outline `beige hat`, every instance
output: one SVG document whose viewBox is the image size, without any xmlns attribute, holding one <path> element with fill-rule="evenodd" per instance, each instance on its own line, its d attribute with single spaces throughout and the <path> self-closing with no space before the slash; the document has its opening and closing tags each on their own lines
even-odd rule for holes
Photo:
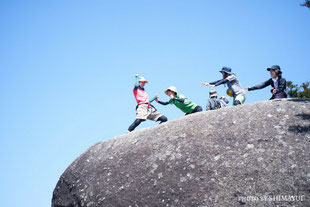
<svg viewBox="0 0 310 207">
<path fill-rule="evenodd" d="M 216 90 L 212 90 L 209 92 L 210 98 L 215 97 L 219 96 L 218 95 L 217 91 Z"/>
<path fill-rule="evenodd" d="M 177 93 L 177 91 L 176 87 L 172 86 L 169 87 L 169 88 L 165 90 L 165 94 L 167 94 L 168 90 L 172 91 L 176 93 Z"/>
<path fill-rule="evenodd" d="M 139 80 L 139 82 L 143 82 L 148 83 L 148 82 L 144 77 L 140 77 Z"/>
</svg>

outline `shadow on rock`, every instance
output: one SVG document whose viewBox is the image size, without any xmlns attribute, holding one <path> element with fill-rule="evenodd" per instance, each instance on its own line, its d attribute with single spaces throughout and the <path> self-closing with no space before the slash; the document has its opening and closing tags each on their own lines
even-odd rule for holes
<svg viewBox="0 0 310 207">
<path fill-rule="evenodd" d="M 299 133 L 303 134 L 306 133 L 310 132 L 310 125 L 306 126 L 297 125 L 295 126 L 290 126 L 288 130 L 292 132 Z"/>
<path fill-rule="evenodd" d="M 305 134 L 309 132 L 310 132 L 310 126 L 309 124 L 307 125 L 300 125 L 290 126 L 288 130 L 292 132 L 298 133 Z M 310 114 L 304 113 L 302 114 L 297 114 L 296 117 L 298 117 L 309 122 L 310 118 Z"/>
<path fill-rule="evenodd" d="M 291 99 L 287 99 L 287 101 L 298 102 L 310 102 L 310 99 L 304 98 L 293 98 Z"/>
<path fill-rule="evenodd" d="M 310 114 L 298 114 L 295 116 L 300 117 L 304 120 L 310 120 Z"/>
</svg>

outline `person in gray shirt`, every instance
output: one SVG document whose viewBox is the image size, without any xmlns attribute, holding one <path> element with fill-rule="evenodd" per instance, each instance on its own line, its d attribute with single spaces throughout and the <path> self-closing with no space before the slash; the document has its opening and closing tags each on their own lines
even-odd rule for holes
<svg viewBox="0 0 310 207">
<path fill-rule="evenodd" d="M 237 105 L 244 104 L 244 103 L 246 99 L 246 93 L 236 75 L 233 73 L 232 72 L 231 68 L 227 67 L 223 67 L 221 71 L 218 71 L 222 73 L 223 77 L 223 79 L 208 83 L 202 83 L 202 85 L 207 86 L 214 87 L 218 86 L 222 84 L 226 84 L 228 88 L 227 93 L 227 94 L 232 96 L 233 98 L 233 105 Z"/>
</svg>

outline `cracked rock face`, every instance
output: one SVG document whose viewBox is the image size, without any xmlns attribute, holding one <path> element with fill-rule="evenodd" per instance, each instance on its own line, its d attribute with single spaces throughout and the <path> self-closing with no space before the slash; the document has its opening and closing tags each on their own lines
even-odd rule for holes
<svg viewBox="0 0 310 207">
<path fill-rule="evenodd" d="M 286 99 L 282 100 L 267 101 L 226 108 L 215 111 L 202 112 L 177 119 L 161 125 L 140 130 L 124 135 L 116 137 L 105 142 L 95 144 L 73 162 L 61 176 L 54 190 L 52 201 L 52 207 L 103 206 L 147 206 L 151 207 L 162 206 L 254 206 L 310 206 L 310 99 Z"/>
</svg>

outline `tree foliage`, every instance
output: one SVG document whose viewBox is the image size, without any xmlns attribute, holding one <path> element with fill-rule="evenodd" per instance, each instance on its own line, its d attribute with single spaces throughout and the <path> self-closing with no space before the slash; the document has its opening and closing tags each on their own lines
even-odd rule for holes
<svg viewBox="0 0 310 207">
<path fill-rule="evenodd" d="M 310 9 L 310 0 L 305 0 L 305 2 L 299 5 L 307 7 Z"/>
<path fill-rule="evenodd" d="M 291 81 L 287 81 L 288 95 L 292 98 L 310 98 L 310 82 L 306 82 L 301 84 L 300 86 L 297 84 L 293 84 L 293 82 Z"/>
</svg>

